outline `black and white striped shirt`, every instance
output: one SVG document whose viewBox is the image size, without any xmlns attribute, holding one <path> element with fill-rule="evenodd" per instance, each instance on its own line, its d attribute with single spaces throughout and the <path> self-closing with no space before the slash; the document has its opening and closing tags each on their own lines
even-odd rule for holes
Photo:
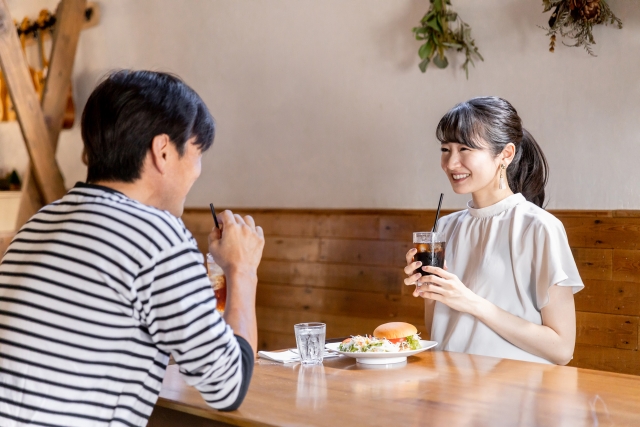
<svg viewBox="0 0 640 427">
<path fill-rule="evenodd" d="M 139 203 L 118 192 L 102 187 L 79 183 L 62 199 L 41 209 L 16 235 L 0 263 L 0 426 L 145 426 L 156 402 L 170 354 L 175 358 L 187 383 L 196 387 L 212 407 L 227 410 L 237 408 L 245 395 L 252 372 L 253 354 L 249 344 L 234 333 L 215 310 L 215 298 L 195 241 L 179 219 L 166 212 Z"/>
</svg>

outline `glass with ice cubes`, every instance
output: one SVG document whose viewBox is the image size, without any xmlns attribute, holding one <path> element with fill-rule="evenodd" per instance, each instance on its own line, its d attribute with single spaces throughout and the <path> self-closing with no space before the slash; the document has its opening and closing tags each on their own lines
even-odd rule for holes
<svg viewBox="0 0 640 427">
<path fill-rule="evenodd" d="M 313 322 L 311 323 L 302 323 L 294 325 L 294 329 L 297 345 L 301 360 L 301 363 L 307 365 L 314 365 L 322 363 L 325 343 L 326 329 L 326 324 L 322 323 Z"/>
</svg>

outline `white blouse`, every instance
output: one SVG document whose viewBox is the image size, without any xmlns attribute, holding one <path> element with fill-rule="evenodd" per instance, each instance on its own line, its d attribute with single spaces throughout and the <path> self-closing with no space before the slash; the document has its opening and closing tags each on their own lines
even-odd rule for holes
<svg viewBox="0 0 640 427">
<path fill-rule="evenodd" d="M 447 239 L 445 257 L 449 271 L 458 276 L 463 283 L 476 294 L 512 314 L 536 324 L 542 324 L 541 310 L 549 301 L 548 289 L 554 285 L 572 287 L 574 294 L 584 287 L 571 252 L 563 225 L 556 217 L 531 203 L 518 193 L 486 208 L 474 209 L 470 200 L 467 209 L 441 218 L 438 225 L 439 231 L 444 232 Z M 551 362 L 523 350 L 507 341 L 472 315 L 456 311 L 436 301 L 432 326 L 431 339 L 439 343 L 437 348 L 441 350 L 459 352 L 543 363 Z"/>
</svg>

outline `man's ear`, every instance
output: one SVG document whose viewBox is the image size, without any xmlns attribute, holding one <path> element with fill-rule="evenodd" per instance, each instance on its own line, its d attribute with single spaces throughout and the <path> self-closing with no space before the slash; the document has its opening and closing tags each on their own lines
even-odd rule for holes
<svg viewBox="0 0 640 427">
<path fill-rule="evenodd" d="M 81 159 L 84 165 L 87 166 L 88 166 L 88 155 L 86 149 L 87 148 L 83 148 L 82 155 L 81 154 Z"/>
<path fill-rule="evenodd" d="M 166 171 L 167 163 L 169 152 L 169 147 L 171 143 L 168 135 L 164 134 L 160 134 L 155 136 L 152 141 L 150 152 L 151 159 L 153 165 L 159 173 L 163 175 Z"/>
</svg>

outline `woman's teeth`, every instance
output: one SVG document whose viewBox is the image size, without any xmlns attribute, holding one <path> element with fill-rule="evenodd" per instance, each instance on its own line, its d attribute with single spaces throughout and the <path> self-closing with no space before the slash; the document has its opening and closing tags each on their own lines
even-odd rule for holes
<svg viewBox="0 0 640 427">
<path fill-rule="evenodd" d="M 455 174 L 453 175 L 452 175 L 454 180 L 458 180 L 463 179 L 469 176 L 471 174 Z"/>
</svg>

